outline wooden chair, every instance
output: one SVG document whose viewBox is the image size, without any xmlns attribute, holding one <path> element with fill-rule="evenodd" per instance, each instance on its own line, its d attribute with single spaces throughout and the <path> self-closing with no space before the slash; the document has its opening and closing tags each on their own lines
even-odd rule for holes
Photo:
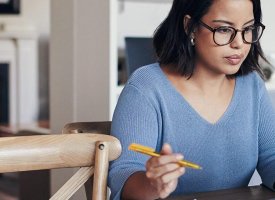
<svg viewBox="0 0 275 200">
<path fill-rule="evenodd" d="M 77 129 L 82 130 L 82 134 L 69 134 L 47 135 L 25 136 L 8 137 L 0 138 L 0 173 L 49 169 L 75 167 L 81 167 L 50 199 L 53 200 L 69 199 L 89 178 L 94 173 L 94 178 L 92 199 L 97 200 L 105 200 L 106 196 L 108 167 L 109 162 L 119 157 L 121 150 L 121 146 L 119 140 L 112 136 L 101 134 L 99 133 L 110 133 L 105 131 L 110 129 L 110 121 L 107 125 L 107 129 L 103 122 L 97 126 L 97 123 L 89 123 L 89 125 L 93 124 L 93 127 L 103 127 L 104 132 L 102 132 L 98 129 L 92 129 L 95 131 L 86 131 L 89 130 L 77 126 Z M 63 133 L 66 133 L 66 130 L 71 130 L 67 124 L 64 128 Z"/>
<path fill-rule="evenodd" d="M 111 125 L 111 121 L 101 121 L 99 122 L 75 122 L 69 123 L 65 125 L 62 131 L 63 134 L 84 133 L 94 133 L 110 135 Z M 93 190 L 95 187 L 96 186 L 92 183 L 95 181 L 92 176 L 85 184 L 85 190 L 87 199 L 91 199 L 92 197 Z"/>
</svg>

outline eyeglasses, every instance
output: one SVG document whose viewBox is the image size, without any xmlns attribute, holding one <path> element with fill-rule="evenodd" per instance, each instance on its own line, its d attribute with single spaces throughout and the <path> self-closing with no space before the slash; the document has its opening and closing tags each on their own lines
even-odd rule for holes
<svg viewBox="0 0 275 200">
<path fill-rule="evenodd" d="M 241 30 L 228 26 L 221 26 L 217 28 L 213 28 L 201 21 L 199 21 L 200 24 L 212 32 L 213 32 L 213 39 L 216 44 L 220 46 L 223 46 L 228 44 L 232 42 L 236 36 L 238 32 L 241 32 L 242 36 L 243 42 L 247 44 L 252 44 L 258 42 L 262 35 L 265 28 L 265 26 L 261 23 L 255 24 L 248 26 Z"/>
</svg>

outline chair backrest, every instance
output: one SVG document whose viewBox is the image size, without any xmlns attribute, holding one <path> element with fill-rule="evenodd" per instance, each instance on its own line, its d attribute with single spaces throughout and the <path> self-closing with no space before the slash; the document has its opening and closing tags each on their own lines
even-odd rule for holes
<svg viewBox="0 0 275 200">
<path fill-rule="evenodd" d="M 62 131 L 63 134 L 84 133 L 96 133 L 101 134 L 110 135 L 111 125 L 111 121 L 101 121 L 97 122 L 75 122 L 69 123 L 65 125 Z M 97 180 L 92 176 L 85 184 L 85 190 L 87 198 L 88 199 L 95 199 L 93 198 L 92 198 L 92 194 L 94 194 L 94 190 L 96 190 Z M 107 190 L 107 186 L 104 186 L 104 189 L 106 188 Z M 106 195 L 106 192 L 104 191 L 105 193 Z"/>
<path fill-rule="evenodd" d="M 96 131 L 91 133 L 73 134 L 43 135 L 30 136 L 8 137 L 0 138 L 0 173 L 49 169 L 73 167 L 81 167 L 61 188 L 51 199 L 54 200 L 68 199 L 87 181 L 92 174 L 94 174 L 94 182 L 93 199 L 106 199 L 107 178 L 109 161 L 117 159 L 121 152 L 121 146 L 119 140 L 112 136 L 94 133 L 101 131 Z"/>
</svg>

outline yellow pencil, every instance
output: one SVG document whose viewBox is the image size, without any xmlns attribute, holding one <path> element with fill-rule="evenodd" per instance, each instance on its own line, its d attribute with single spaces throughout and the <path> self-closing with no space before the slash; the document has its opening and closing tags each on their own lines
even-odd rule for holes
<svg viewBox="0 0 275 200">
<path fill-rule="evenodd" d="M 153 148 L 147 147 L 139 144 L 133 143 L 129 145 L 128 149 L 131 150 L 148 155 L 158 157 L 160 156 L 160 154 L 156 152 L 155 151 Z M 180 160 L 182 161 L 178 161 L 178 163 L 180 166 L 189 167 L 195 169 L 202 169 L 202 167 L 196 164 L 186 160 Z"/>
</svg>

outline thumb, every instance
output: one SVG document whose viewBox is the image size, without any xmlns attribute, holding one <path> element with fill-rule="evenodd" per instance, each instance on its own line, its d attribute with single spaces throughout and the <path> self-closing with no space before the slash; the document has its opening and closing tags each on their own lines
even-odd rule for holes
<svg viewBox="0 0 275 200">
<path fill-rule="evenodd" d="M 161 153 L 163 155 L 168 155 L 173 153 L 171 146 L 167 143 L 165 143 L 162 148 Z"/>
</svg>

